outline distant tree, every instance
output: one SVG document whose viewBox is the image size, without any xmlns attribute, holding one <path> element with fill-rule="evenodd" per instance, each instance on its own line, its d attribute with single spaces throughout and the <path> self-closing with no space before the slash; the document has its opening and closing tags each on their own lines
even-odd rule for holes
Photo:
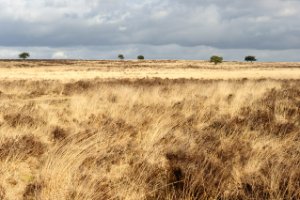
<svg viewBox="0 0 300 200">
<path fill-rule="evenodd" d="M 142 55 L 140 55 L 136 57 L 138 58 L 136 59 L 140 60 L 144 60 L 144 56 Z"/>
<path fill-rule="evenodd" d="M 254 56 L 246 56 L 245 59 L 245 61 L 249 62 L 253 63 L 251 62 L 257 61 L 256 57 Z"/>
<path fill-rule="evenodd" d="M 19 58 L 24 60 L 30 57 L 30 54 L 27 52 L 23 52 L 19 54 Z"/>
<path fill-rule="evenodd" d="M 125 58 L 123 54 L 119 54 L 118 57 L 120 60 L 124 60 Z"/>
<path fill-rule="evenodd" d="M 213 56 L 210 58 L 210 62 L 213 62 L 215 64 L 222 63 L 223 61 L 223 57 L 217 56 Z"/>
</svg>

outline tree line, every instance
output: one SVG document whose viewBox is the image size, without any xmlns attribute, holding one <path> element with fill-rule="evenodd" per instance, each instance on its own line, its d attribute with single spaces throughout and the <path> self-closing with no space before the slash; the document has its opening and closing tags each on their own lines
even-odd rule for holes
<svg viewBox="0 0 300 200">
<path fill-rule="evenodd" d="M 223 62 L 223 57 L 214 55 L 214 56 L 211 57 L 210 60 L 211 63 L 218 64 Z M 256 57 L 254 56 L 248 55 L 250 56 L 247 56 L 243 59 L 247 62 L 249 62 L 254 63 L 252 62 L 257 61 Z M 120 60 L 124 60 L 125 58 L 126 57 L 122 54 L 119 54 L 118 57 Z M 144 56 L 142 55 L 140 55 L 136 58 L 139 60 L 144 60 Z"/>
<path fill-rule="evenodd" d="M 211 56 L 210 61 L 211 63 L 218 64 L 223 62 L 223 57 L 215 55 L 213 56 Z M 253 63 L 255 61 L 257 61 L 256 57 L 254 56 L 249 55 L 244 58 L 245 61 Z M 24 60 L 30 57 L 30 54 L 27 52 L 23 52 L 19 54 L 19 58 Z M 119 54 L 118 57 L 118 59 L 123 60 L 125 59 L 125 56 L 123 54 Z M 138 55 L 137 58 L 139 60 L 143 60 L 146 58 L 142 55 Z"/>
<path fill-rule="evenodd" d="M 218 64 L 223 62 L 223 57 L 214 55 L 214 57 L 213 55 L 210 59 L 210 62 L 215 63 L 213 64 Z M 256 57 L 254 56 L 248 55 L 250 56 L 246 56 L 244 59 L 244 61 L 253 63 L 253 62 L 257 61 Z"/>
</svg>

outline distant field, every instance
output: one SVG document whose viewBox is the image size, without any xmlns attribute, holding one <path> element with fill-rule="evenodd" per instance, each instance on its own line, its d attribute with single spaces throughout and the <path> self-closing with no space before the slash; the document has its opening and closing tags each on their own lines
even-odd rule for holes
<svg viewBox="0 0 300 200">
<path fill-rule="evenodd" d="M 0 200 L 182 200 L 215 199 L 221 200 L 242 199 L 250 200 L 263 199 L 300 199 L 300 63 L 246 63 L 228 62 L 216 65 L 201 61 L 72 61 L 0 61 Z"/>
<path fill-rule="evenodd" d="M 5 79 L 9 80 L 18 79 L 38 79 L 65 80 L 76 80 L 101 78 L 128 78 L 132 79 L 139 78 L 168 78 L 172 79 L 183 78 L 206 79 L 240 79 L 244 78 L 257 79 L 265 78 L 280 79 L 300 79 L 300 63 L 259 63 L 227 62 L 217 65 L 215 65 L 205 61 L 71 61 L 58 61 L 0 61 L 0 79 Z"/>
</svg>

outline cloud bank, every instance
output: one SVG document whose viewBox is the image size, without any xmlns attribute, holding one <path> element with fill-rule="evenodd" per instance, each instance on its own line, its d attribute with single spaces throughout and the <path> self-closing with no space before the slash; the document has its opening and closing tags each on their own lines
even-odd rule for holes
<svg viewBox="0 0 300 200">
<path fill-rule="evenodd" d="M 33 56 L 37 58 L 75 58 L 79 57 L 89 59 L 113 59 L 120 52 L 131 58 L 135 58 L 136 54 L 144 53 L 148 58 L 167 59 L 204 59 L 212 53 L 224 55 L 229 59 L 241 59 L 240 56 L 255 53 L 263 60 L 283 60 L 300 61 L 299 53 L 300 49 L 300 0 L 254 0 L 250 1 L 240 0 L 146 0 L 142 1 L 134 0 L 20 0 L 0 0 L 0 58 L 15 56 L 16 52 L 25 49 L 31 50 Z"/>
</svg>

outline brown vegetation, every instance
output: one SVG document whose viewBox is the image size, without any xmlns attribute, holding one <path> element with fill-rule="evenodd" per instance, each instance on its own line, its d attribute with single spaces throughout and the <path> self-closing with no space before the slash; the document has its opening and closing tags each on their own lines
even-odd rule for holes
<svg viewBox="0 0 300 200">
<path fill-rule="evenodd" d="M 92 79 L 98 78 L 103 79 L 113 78 L 122 79 L 130 78 L 133 79 L 141 79 L 146 77 L 151 78 L 163 78 L 176 79 L 183 78 L 188 79 L 192 78 L 197 79 L 212 79 L 210 80 L 221 79 L 225 80 L 246 78 L 253 79 L 269 78 L 272 79 L 300 79 L 300 63 L 294 63 L 284 62 L 280 63 L 268 62 L 257 62 L 252 64 L 244 62 L 224 62 L 218 65 L 205 61 L 193 61 L 171 60 L 161 61 L 163 60 L 150 60 L 130 61 L 112 61 L 108 60 L 100 61 L 57 60 L 53 60 L 3 61 L 0 61 L 0 79 L 17 80 L 29 80 L 60 80 L 66 82 L 73 80 Z"/>
<path fill-rule="evenodd" d="M 65 82 L 49 80 L 22 80 L 16 81 L 2 80 L 0 84 L 0 166 L 0 200 L 35 199 L 41 200 L 81 199 L 141 199 L 150 200 L 158 199 L 181 200 L 202 199 L 300 199 L 300 81 L 296 80 L 246 79 L 234 80 L 140 79 L 113 79 L 109 80 L 95 79 Z"/>
</svg>

